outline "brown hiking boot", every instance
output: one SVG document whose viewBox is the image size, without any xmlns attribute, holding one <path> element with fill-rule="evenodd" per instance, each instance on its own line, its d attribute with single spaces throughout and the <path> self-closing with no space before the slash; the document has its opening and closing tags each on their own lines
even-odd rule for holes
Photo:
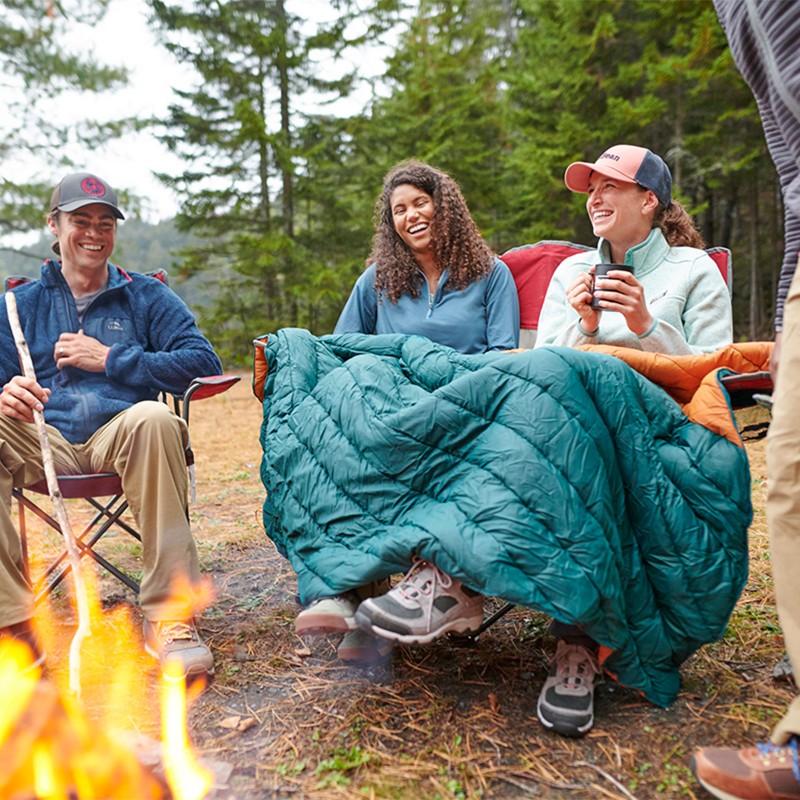
<svg viewBox="0 0 800 800">
<path fill-rule="evenodd" d="M 29 669 L 43 665 L 45 658 L 45 654 L 34 631 L 30 620 L 25 620 L 16 624 L 0 628 L 0 659 L 2 658 L 6 647 L 6 640 L 10 639 L 14 639 L 28 646 L 31 657 L 31 663 Z"/>
<path fill-rule="evenodd" d="M 754 747 L 740 749 L 724 748 L 703 748 L 697 751 L 692 759 L 692 769 L 698 781 L 711 794 L 721 800 L 792 800 L 800 797 L 800 767 L 798 763 L 798 737 L 793 737 L 784 747 L 770 744 L 760 744 Z"/>
<path fill-rule="evenodd" d="M 167 663 L 175 663 L 179 665 L 181 677 L 189 681 L 202 677 L 211 677 L 214 673 L 214 661 L 210 649 L 200 637 L 193 621 L 159 621 L 153 622 L 145 619 L 143 623 L 145 650 L 159 660 L 162 672 L 166 672 Z"/>
</svg>

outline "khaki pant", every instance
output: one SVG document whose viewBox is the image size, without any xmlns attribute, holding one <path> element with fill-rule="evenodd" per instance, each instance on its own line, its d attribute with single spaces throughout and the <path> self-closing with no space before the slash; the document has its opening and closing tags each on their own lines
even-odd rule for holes
<svg viewBox="0 0 800 800">
<path fill-rule="evenodd" d="M 798 574 L 800 559 L 800 266 L 799 262 L 786 302 L 773 416 L 767 440 L 767 472 L 768 476 L 767 521 L 770 537 L 777 609 L 796 680 L 800 680 L 800 580 Z M 797 697 L 773 732 L 772 739 L 775 744 L 784 744 L 791 734 L 800 734 L 800 697 Z"/>
<path fill-rule="evenodd" d="M 198 559 L 188 520 L 187 481 L 185 451 L 188 435 L 184 421 L 172 413 L 164 402 L 146 401 L 134 405 L 105 424 L 85 444 L 71 445 L 53 426 L 47 428 L 57 474 L 110 471 L 120 474 L 123 490 L 142 537 L 143 562 L 140 603 L 145 616 L 152 620 L 182 620 L 191 617 L 190 601 L 170 598 L 173 581 L 182 576 L 195 585 L 199 577 Z M 0 628 L 29 619 L 33 612 L 32 594 L 21 570 L 21 543 L 11 518 L 12 488 L 30 485 L 45 478 L 36 426 L 0 415 Z"/>
</svg>

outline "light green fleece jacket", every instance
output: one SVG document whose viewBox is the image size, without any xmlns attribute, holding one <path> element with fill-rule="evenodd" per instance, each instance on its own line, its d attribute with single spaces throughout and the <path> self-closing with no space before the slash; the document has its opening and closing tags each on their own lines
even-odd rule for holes
<svg viewBox="0 0 800 800">
<path fill-rule="evenodd" d="M 659 229 L 655 227 L 645 241 L 627 251 L 624 264 L 634 266 L 634 275 L 644 288 L 645 298 L 654 323 L 647 332 L 639 336 L 629 329 L 622 313 L 606 310 L 601 312 L 598 332 L 589 336 L 580 325 L 580 317 L 567 301 L 566 292 L 578 273 L 587 271 L 591 265 L 611 261 L 609 243 L 600 238 L 597 249 L 569 257 L 558 266 L 549 285 L 541 312 L 535 347 L 549 345 L 578 346 L 586 344 L 606 344 L 677 355 L 713 352 L 732 342 L 732 311 L 730 294 L 717 266 L 704 250 L 688 247 L 670 247 Z"/>
</svg>

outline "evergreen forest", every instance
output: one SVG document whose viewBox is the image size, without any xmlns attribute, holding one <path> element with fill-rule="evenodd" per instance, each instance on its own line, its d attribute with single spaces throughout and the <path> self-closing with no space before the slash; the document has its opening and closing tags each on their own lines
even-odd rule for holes
<svg viewBox="0 0 800 800">
<path fill-rule="evenodd" d="M 253 337 L 289 325 L 329 333 L 370 249 L 373 209 L 385 173 L 398 161 L 417 157 L 451 174 L 460 185 L 479 228 L 496 252 L 546 238 L 594 243 L 581 195 L 572 195 L 563 184 L 564 169 L 572 160 L 593 160 L 608 146 L 622 142 L 645 145 L 663 156 L 672 169 L 676 195 L 692 212 L 708 244 L 732 248 L 735 333 L 738 339 L 770 339 L 775 288 L 782 257 L 783 210 L 777 176 L 768 154 L 755 102 L 731 58 L 710 0 L 331 0 L 321 21 L 318 5 L 277 0 L 148 0 L 150 22 L 170 54 L 197 77 L 191 85 L 176 86 L 167 118 L 155 120 L 120 119 L 112 131 L 81 125 L 79 133 L 63 130 L 46 114 L 46 98 L 77 81 L 88 91 L 107 91 L 126 79 L 124 72 L 67 55 L 59 46 L 58 15 L 103 13 L 99 0 L 63 0 L 43 15 L 41 2 L 1 0 L 4 80 L 18 80 L 30 100 L 13 115 L 0 150 L 0 163 L 8 163 L 22 152 L 52 148 L 62 137 L 109 135 L 148 125 L 183 165 L 181 170 L 158 178 L 181 196 L 180 211 L 169 226 L 171 246 L 160 255 L 176 282 L 191 281 L 193 306 L 202 327 L 228 363 L 247 363 Z M 6 261 L 5 235 L 38 226 L 49 187 L 0 180 L 0 260 Z"/>
</svg>

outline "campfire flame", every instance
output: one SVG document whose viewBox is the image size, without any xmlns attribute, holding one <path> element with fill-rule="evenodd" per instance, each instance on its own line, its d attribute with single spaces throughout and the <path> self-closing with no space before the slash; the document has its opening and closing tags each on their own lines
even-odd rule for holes
<svg viewBox="0 0 800 800">
<path fill-rule="evenodd" d="M 81 643 L 80 662 L 81 694 L 70 692 L 70 672 L 53 657 L 67 648 L 70 632 L 45 603 L 36 610 L 35 628 L 47 654 L 50 674 L 44 679 L 27 645 L 11 638 L 0 639 L 0 798 L 35 800 L 97 800 L 114 797 L 147 800 L 203 800 L 213 785 L 213 774 L 197 763 L 192 752 L 186 723 L 188 707 L 204 688 L 200 681 L 187 688 L 181 675 L 163 675 L 157 688 L 160 702 L 155 699 L 151 680 L 155 662 L 144 653 L 141 636 L 130 609 L 120 605 L 103 613 L 92 569 L 84 569 L 90 596 L 91 632 Z M 131 733 L 154 728 L 161 721 L 161 765 L 165 779 L 141 764 L 130 748 Z M 193 594 L 193 600 L 211 601 L 207 585 L 200 599 Z M 176 587 L 176 596 L 186 597 L 187 586 Z"/>
<path fill-rule="evenodd" d="M 32 750 L 32 756 L 34 776 L 34 789 L 37 797 L 53 798 L 65 796 L 58 788 L 58 778 L 50 751 L 44 743 L 37 743 Z"/>
<path fill-rule="evenodd" d="M 192 755 L 185 722 L 187 715 L 187 693 L 185 689 L 185 682 L 173 664 L 169 664 L 165 674 L 162 678 L 162 736 L 164 744 L 164 766 L 168 783 L 172 790 L 175 800 L 201 800 L 213 786 L 213 775 L 195 762 Z M 193 688 L 193 694 L 199 693 L 203 687 Z"/>
</svg>

